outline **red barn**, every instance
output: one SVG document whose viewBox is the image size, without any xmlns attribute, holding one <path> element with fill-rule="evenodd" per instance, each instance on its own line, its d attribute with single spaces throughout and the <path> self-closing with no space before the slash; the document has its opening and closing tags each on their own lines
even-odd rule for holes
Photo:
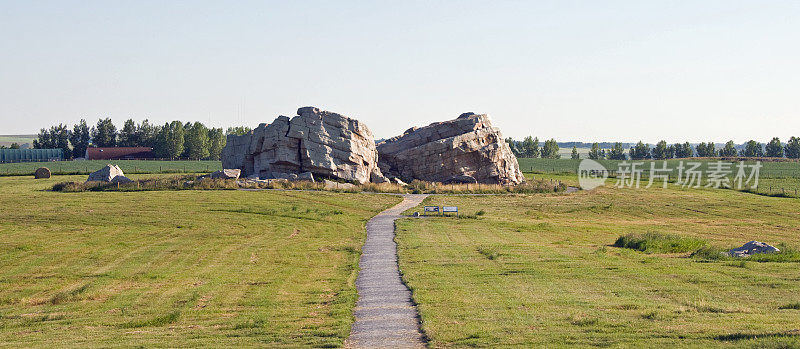
<svg viewBox="0 0 800 349">
<path fill-rule="evenodd" d="M 88 148 L 86 154 L 86 160 L 107 160 L 130 159 L 138 159 L 153 158 L 152 148 L 148 147 L 109 147 L 105 148 Z"/>
</svg>

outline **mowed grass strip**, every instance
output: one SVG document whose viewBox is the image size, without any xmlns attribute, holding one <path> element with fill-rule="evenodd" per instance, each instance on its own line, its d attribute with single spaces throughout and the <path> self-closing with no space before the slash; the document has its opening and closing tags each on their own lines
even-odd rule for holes
<svg viewBox="0 0 800 349">
<path fill-rule="evenodd" d="M 4 208 L 0 222 L 0 343 L 13 347 L 156 346 L 239 346 L 336 347 L 349 335 L 356 292 L 354 285 L 358 259 L 365 236 L 364 222 L 376 213 L 400 201 L 397 196 L 312 192 L 179 191 L 58 193 L 43 190 L 60 181 L 79 180 L 85 176 L 59 176 L 46 180 L 15 177 L 0 178 L 0 204 Z"/>
<path fill-rule="evenodd" d="M 703 240 L 714 246 L 737 246 L 751 240 L 800 246 L 800 203 L 794 199 L 774 198 L 726 190 L 623 189 L 603 188 L 594 191 L 565 194 L 498 196 L 431 196 L 424 205 L 456 205 L 463 214 L 486 212 L 474 219 L 430 218 L 398 221 L 399 262 L 404 277 L 411 289 L 432 347 L 502 347 L 506 346 L 543 347 L 602 346 L 642 347 L 689 346 L 697 347 L 720 346 L 797 347 L 800 343 L 800 312 L 795 308 L 800 299 L 799 263 L 709 261 L 689 257 L 687 253 L 644 252 L 612 246 L 619 236 L 635 232 L 656 232 L 682 238 Z"/>
</svg>

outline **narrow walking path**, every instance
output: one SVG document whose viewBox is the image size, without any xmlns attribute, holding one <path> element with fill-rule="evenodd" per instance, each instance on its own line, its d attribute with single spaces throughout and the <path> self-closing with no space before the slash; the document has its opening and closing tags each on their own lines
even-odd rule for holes
<svg viewBox="0 0 800 349">
<path fill-rule="evenodd" d="M 402 281 L 398 267 L 397 248 L 394 238 L 394 221 L 401 217 L 402 212 L 420 204 L 427 195 L 405 194 L 401 203 L 380 213 L 367 222 L 367 237 L 359 263 L 360 269 L 356 283 L 358 298 L 354 314 L 356 319 L 346 344 L 349 348 L 403 348 L 424 347 L 424 339 L 419 327 L 419 319 L 417 310 L 411 299 L 411 292 Z"/>
</svg>

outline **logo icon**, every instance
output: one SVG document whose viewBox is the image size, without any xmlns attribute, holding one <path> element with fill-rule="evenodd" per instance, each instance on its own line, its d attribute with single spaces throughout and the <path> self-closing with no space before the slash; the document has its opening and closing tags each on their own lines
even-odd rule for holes
<svg viewBox="0 0 800 349">
<path fill-rule="evenodd" d="M 609 175 L 609 171 L 601 164 L 596 161 L 589 159 L 584 159 L 579 163 L 578 173 L 579 185 L 584 190 L 591 190 L 604 185 Z"/>
</svg>

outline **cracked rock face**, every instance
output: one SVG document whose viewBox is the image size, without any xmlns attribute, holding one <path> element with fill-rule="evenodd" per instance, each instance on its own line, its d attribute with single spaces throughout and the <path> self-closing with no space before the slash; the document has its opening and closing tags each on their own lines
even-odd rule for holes
<svg viewBox="0 0 800 349">
<path fill-rule="evenodd" d="M 261 124 L 250 133 L 241 136 L 229 135 L 222 153 L 223 169 L 241 169 L 244 177 L 255 175 L 261 178 L 281 178 L 288 174 L 297 174 L 309 172 L 316 176 L 335 178 L 362 183 L 384 178 L 377 165 L 377 153 L 372 132 L 361 122 L 333 112 L 323 111 L 313 107 L 299 108 L 295 117 L 278 116 L 271 124 Z"/>
<path fill-rule="evenodd" d="M 498 130 L 492 126 L 488 116 L 471 113 L 464 113 L 456 119 L 432 124 L 426 127 L 409 129 L 403 135 L 392 138 L 378 144 L 379 164 L 382 173 L 388 177 L 398 177 L 407 182 L 416 179 L 435 182 L 454 183 L 517 184 L 524 182 L 524 177 L 520 169 L 516 158 Z"/>
</svg>

